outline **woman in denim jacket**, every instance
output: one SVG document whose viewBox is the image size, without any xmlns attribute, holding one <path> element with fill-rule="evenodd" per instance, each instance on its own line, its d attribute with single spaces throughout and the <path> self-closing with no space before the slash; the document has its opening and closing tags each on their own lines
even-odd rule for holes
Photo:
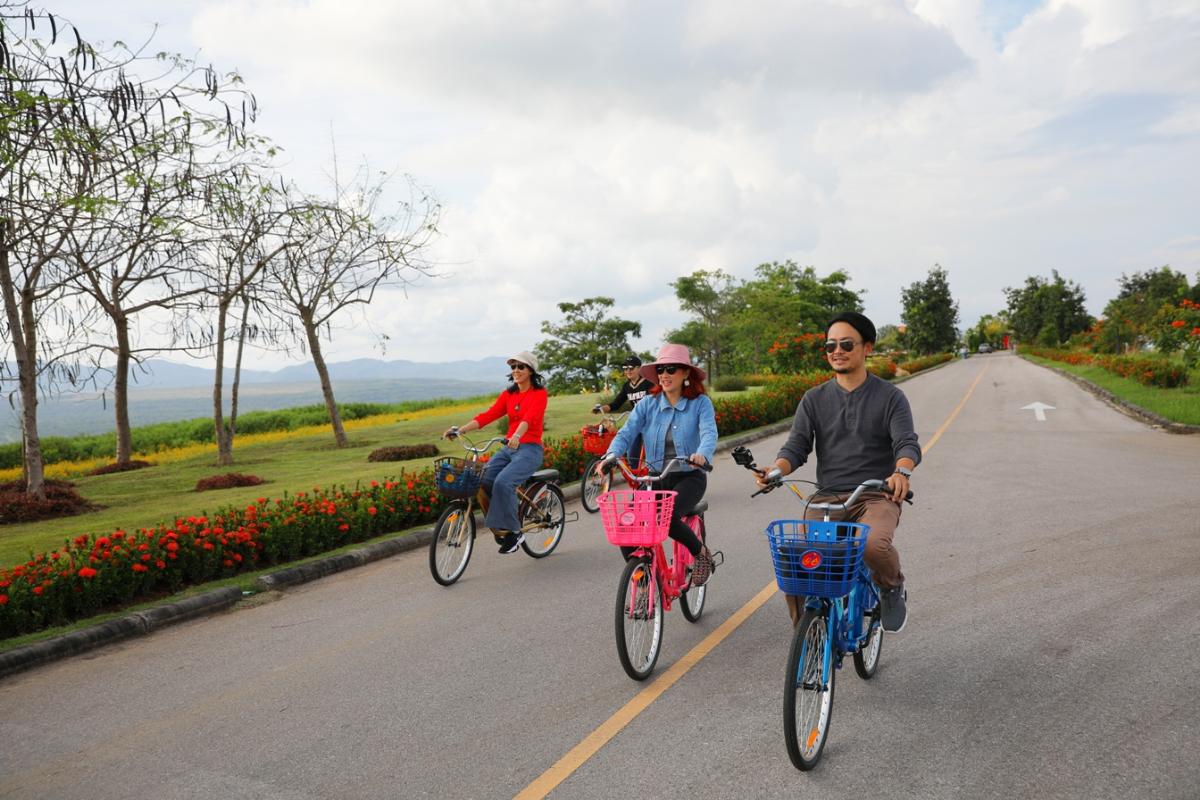
<svg viewBox="0 0 1200 800">
<path fill-rule="evenodd" d="M 668 458 L 686 458 L 693 465 L 701 466 L 712 463 L 718 435 L 713 404 L 705 391 L 706 371 L 692 365 L 688 348 L 678 344 L 667 344 L 662 347 L 655 362 L 641 366 L 640 375 L 655 384 L 648 396 L 636 405 L 627 422 L 609 446 L 605 459 L 626 452 L 634 438 L 640 435 L 644 441 L 647 465 L 660 470 Z M 706 473 L 694 467 L 685 467 L 684 471 L 670 473 L 658 483 L 656 489 L 677 491 L 669 536 L 684 545 L 694 557 L 692 585 L 698 587 L 706 582 L 714 569 L 711 554 L 691 528 L 682 521 L 682 515 L 696 505 L 704 495 L 707 484 Z"/>
</svg>

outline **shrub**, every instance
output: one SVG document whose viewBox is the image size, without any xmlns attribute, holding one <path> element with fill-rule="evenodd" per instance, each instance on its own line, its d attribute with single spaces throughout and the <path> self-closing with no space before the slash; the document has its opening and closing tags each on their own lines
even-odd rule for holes
<svg viewBox="0 0 1200 800">
<path fill-rule="evenodd" d="M 263 484 L 264 480 L 257 476 L 234 473 L 228 473 L 200 479 L 195 486 L 195 492 L 238 487 L 253 486 Z"/>
<path fill-rule="evenodd" d="M 910 374 L 914 374 L 918 372 L 951 360 L 955 357 L 952 353 L 942 353 L 933 355 L 915 358 L 898 364 L 898 369 L 906 371 Z"/>
<path fill-rule="evenodd" d="M 766 374 L 756 373 L 741 376 L 748 386 L 753 387 L 766 385 L 774 376 Z"/>
<path fill-rule="evenodd" d="M 90 471 L 88 474 L 94 476 L 117 473 L 136 470 L 151 467 L 153 463 L 142 460 L 131 460 L 127 462 L 116 462 L 102 466 Z"/>
<path fill-rule="evenodd" d="M 44 485 L 46 497 L 42 500 L 25 493 L 24 481 L 14 481 L 0 484 L 0 525 L 70 516 L 88 512 L 100 508 L 79 495 L 71 482 L 55 480 L 45 480 Z"/>
<path fill-rule="evenodd" d="M 883 379 L 888 380 L 895 378 L 898 370 L 898 366 L 892 359 L 885 356 L 883 357 L 873 356 L 867 361 L 866 366 L 869 372 Z"/>
<path fill-rule="evenodd" d="M 746 379 L 741 376 L 719 376 L 713 382 L 712 387 L 714 391 L 727 392 L 742 391 L 746 389 L 749 385 Z"/>
<path fill-rule="evenodd" d="M 401 461 L 429 457 L 436 457 L 439 453 L 438 447 L 433 444 L 421 444 L 417 445 L 406 445 L 382 447 L 371 452 L 367 458 L 369 462 Z"/>
<path fill-rule="evenodd" d="M 1188 371 L 1184 365 L 1161 356 L 1130 356 L 1096 355 L 1081 351 L 1070 351 L 1051 348 L 1028 347 L 1023 352 L 1039 357 L 1074 365 L 1097 366 L 1119 376 L 1129 378 L 1144 385 L 1167 389 L 1185 386 L 1189 380 Z"/>
</svg>

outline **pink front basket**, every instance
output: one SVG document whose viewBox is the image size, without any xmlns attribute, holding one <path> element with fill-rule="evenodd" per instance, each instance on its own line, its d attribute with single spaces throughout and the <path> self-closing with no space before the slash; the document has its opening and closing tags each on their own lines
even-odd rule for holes
<svg viewBox="0 0 1200 800">
<path fill-rule="evenodd" d="M 642 547 L 657 545 L 667 538 L 676 495 L 676 491 L 649 491 L 615 490 L 601 494 L 597 500 L 604 530 L 611 545 Z"/>
</svg>

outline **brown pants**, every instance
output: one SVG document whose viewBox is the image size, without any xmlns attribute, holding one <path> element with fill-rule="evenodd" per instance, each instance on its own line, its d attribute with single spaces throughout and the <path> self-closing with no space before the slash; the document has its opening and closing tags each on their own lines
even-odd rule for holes
<svg viewBox="0 0 1200 800">
<path fill-rule="evenodd" d="M 861 496 L 859 501 L 848 509 L 847 513 L 832 512 L 829 519 L 837 521 L 847 521 L 865 524 L 870 528 L 864 552 L 864 561 L 871 570 L 875 584 L 882 588 L 893 588 L 903 584 L 904 577 L 900 569 L 899 555 L 893 544 L 893 537 L 901 515 L 901 507 L 886 495 L 876 492 L 869 492 Z M 798 623 L 804 608 L 804 597 L 784 595 L 794 625 Z M 850 494 L 833 496 L 818 496 L 813 498 L 813 502 L 844 502 Z M 824 519 L 824 511 L 811 509 L 806 514 L 806 519 Z"/>
</svg>

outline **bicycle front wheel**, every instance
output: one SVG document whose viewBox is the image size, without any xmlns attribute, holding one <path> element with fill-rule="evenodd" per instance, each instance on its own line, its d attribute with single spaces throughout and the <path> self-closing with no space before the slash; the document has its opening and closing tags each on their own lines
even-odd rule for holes
<svg viewBox="0 0 1200 800">
<path fill-rule="evenodd" d="M 523 524 L 533 522 L 537 525 L 526 532 L 522 547 L 529 556 L 536 558 L 542 558 L 549 555 L 557 546 L 561 540 L 565 526 L 565 501 L 559 487 L 553 484 L 547 483 L 528 488 L 531 501 L 525 509 Z"/>
<path fill-rule="evenodd" d="M 881 623 L 881 612 L 877 602 L 874 608 L 864 613 L 863 623 L 869 632 L 865 641 L 853 657 L 856 672 L 862 679 L 871 679 L 877 671 L 881 651 L 883 636 L 883 631 Z"/>
<path fill-rule="evenodd" d="M 784 724 L 785 740 L 790 760 L 798 769 L 806 771 L 814 768 L 820 759 L 828 735 L 835 689 L 835 677 L 828 611 L 807 609 L 796 628 L 787 667 L 784 695 Z"/>
<path fill-rule="evenodd" d="M 662 592 L 647 560 L 632 559 L 627 561 L 621 575 L 615 610 L 615 627 L 617 651 L 623 670 L 634 680 L 645 680 L 652 672 L 660 652 L 663 628 Z"/>
<path fill-rule="evenodd" d="M 454 501 L 444 509 L 435 526 L 429 553 L 429 562 L 431 573 L 436 582 L 444 586 L 448 586 L 456 582 L 464 572 L 472 554 L 475 537 L 475 522 L 474 515 L 466 501 Z"/>
<path fill-rule="evenodd" d="M 580 500 L 584 510 L 590 513 L 598 512 L 598 499 L 599 495 L 609 490 L 611 475 L 597 475 L 595 469 L 600 460 L 599 458 L 593 458 L 588 461 L 581 479 L 581 489 Z"/>
</svg>

